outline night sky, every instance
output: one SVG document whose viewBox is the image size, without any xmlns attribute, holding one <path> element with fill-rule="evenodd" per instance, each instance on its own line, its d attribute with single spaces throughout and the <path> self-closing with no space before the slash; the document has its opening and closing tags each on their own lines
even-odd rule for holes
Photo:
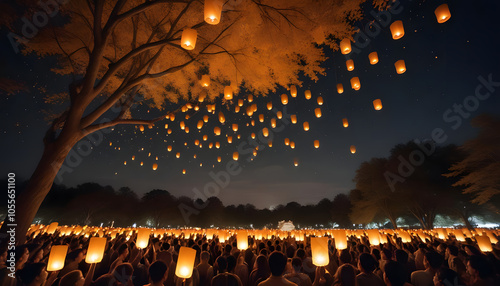
<svg viewBox="0 0 500 286">
<path fill-rule="evenodd" d="M 350 53 L 355 65 L 354 71 L 347 71 L 344 54 L 327 52 L 329 58 L 324 64 L 328 73 L 317 82 L 305 81 L 296 98 L 290 97 L 285 112 L 297 115 L 298 123 L 293 124 L 278 120 L 278 126 L 284 126 L 283 131 L 273 133 L 273 147 L 260 147 L 256 157 L 250 161 L 252 155 L 245 143 L 252 132 L 258 133 L 264 126 L 270 129 L 270 118 L 276 117 L 275 112 L 266 110 L 265 105 L 271 100 L 276 111 L 283 109 L 279 96 L 289 92 L 284 89 L 265 98 L 255 98 L 259 110 L 252 116 L 256 126 L 245 126 L 252 120 L 244 114 L 247 100 L 239 113 L 233 113 L 235 103 L 222 109 L 227 121 L 222 125 L 216 120 L 221 105 L 199 133 L 196 123 L 207 113 L 204 108 L 185 122 L 191 131 L 188 135 L 179 128 L 180 114 L 175 121 L 165 120 L 159 122 L 151 129 L 140 132 L 138 126 L 118 126 L 106 133 L 101 143 L 92 145 L 92 151 L 69 173 L 64 173 L 56 183 L 72 186 L 85 182 L 95 182 L 117 188 L 129 186 L 140 195 L 155 188 L 167 190 L 177 196 L 196 197 L 193 187 L 201 191 L 207 183 L 213 182 L 209 172 L 217 173 L 224 170 L 239 145 L 241 173 L 230 177 L 230 183 L 216 194 L 225 205 L 251 203 L 260 208 L 266 208 L 294 201 L 304 204 L 315 203 L 324 198 L 332 199 L 337 193 L 346 193 L 356 186 L 352 180 L 359 165 L 373 157 L 386 157 L 394 145 L 416 139 L 429 139 L 434 128 L 442 128 L 448 137 L 444 144 L 461 144 L 476 135 L 477 131 L 470 126 L 470 119 L 482 113 L 500 114 L 500 86 L 485 100 L 479 100 L 478 107 L 468 113 L 456 129 L 451 128 L 457 122 L 447 122 L 442 116 L 456 104 L 464 104 L 464 99 L 475 94 L 476 87 L 481 84 L 477 77 L 489 78 L 490 73 L 493 81 L 500 82 L 500 26 L 497 19 L 500 12 L 498 1 L 448 1 L 452 16 L 446 23 L 438 24 L 433 11 L 443 1 L 402 1 L 403 12 L 393 16 L 393 20 L 403 20 L 405 35 L 401 40 L 393 40 L 388 25 L 358 53 Z M 60 93 L 67 89 L 69 78 L 54 75 L 49 70 L 56 60 L 49 58 L 40 60 L 33 56 L 24 56 L 14 53 L 6 37 L 2 33 L 1 50 L 1 75 L 25 82 L 29 89 L 16 95 L 0 95 L 0 128 L 1 173 L 15 172 L 18 178 L 29 178 L 42 154 L 42 138 L 48 126 L 43 110 L 53 108 L 44 102 L 40 88 Z M 133 114 L 143 118 L 153 118 L 160 113 L 143 105 L 134 109 Z M 407 71 L 400 75 L 395 72 L 394 62 L 401 59 L 405 60 Z M 358 91 L 351 90 L 349 80 L 355 76 L 360 78 L 362 88 Z M 365 20 L 356 24 L 362 30 L 374 20 L 367 9 Z M 379 64 L 369 65 L 368 53 L 378 51 Z M 379 111 L 374 110 L 372 100 L 382 99 L 383 109 Z M 336 90 L 336 83 L 343 83 L 345 92 L 339 96 Z M 285 137 L 295 142 L 296 148 L 292 149 L 284 144 Z M 212 129 L 221 125 L 223 135 L 215 137 Z M 221 148 L 208 149 L 208 143 L 221 142 Z M 316 107 L 321 107 L 322 117 L 317 119 L 313 113 Z M 309 89 L 312 93 L 312 99 L 306 100 L 303 92 Z M 309 121 L 310 130 L 305 132 L 302 126 L 303 121 Z M 349 128 L 342 127 L 342 118 L 349 118 Z M 353 155 L 349 150 L 350 145 L 355 145 L 358 151 Z M 322 107 L 317 104 L 318 95 L 325 99 Z M 240 125 L 237 133 L 230 129 L 233 123 Z M 194 145 L 195 138 L 202 142 L 203 149 Z M 313 140 L 320 140 L 320 148 L 314 149 Z M 259 123 L 258 116 L 261 112 L 265 117 L 264 123 Z M 226 134 L 233 137 L 233 144 L 227 143 Z M 242 91 L 234 99 L 247 98 Z M 166 124 L 172 129 L 173 133 L 167 136 Z M 173 152 L 166 151 L 168 144 L 173 146 Z M 151 170 L 154 163 L 158 164 L 158 171 Z M 208 134 L 208 141 L 201 141 L 204 134 Z M 222 162 L 218 164 L 216 156 L 222 156 Z M 180 159 L 174 158 L 177 152 L 181 153 Z M 448 117 L 457 116 L 453 110 Z M 241 139 L 237 141 L 236 134 L 241 134 Z M 294 159 L 300 164 L 295 168 Z"/>
</svg>

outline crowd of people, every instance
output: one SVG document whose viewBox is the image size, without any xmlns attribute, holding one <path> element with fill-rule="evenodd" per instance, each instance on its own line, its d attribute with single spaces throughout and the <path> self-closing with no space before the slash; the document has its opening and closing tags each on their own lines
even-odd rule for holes
<svg viewBox="0 0 500 286">
<path fill-rule="evenodd" d="M 371 245 L 365 237 L 349 236 L 347 249 L 337 250 L 333 241 L 329 241 L 330 258 L 328 266 L 316 267 L 312 262 L 310 240 L 300 242 L 291 237 L 276 237 L 260 240 L 249 237 L 249 247 L 244 250 L 238 249 L 234 236 L 222 243 L 216 237 L 209 239 L 201 234 L 195 237 L 177 237 L 165 235 L 161 237 L 151 237 L 147 248 L 139 249 L 136 245 L 134 236 L 119 235 L 112 239 L 108 238 L 102 262 L 87 265 L 85 258 L 89 238 L 82 235 L 60 236 L 57 232 L 51 235 L 45 234 L 27 238 L 27 243 L 15 247 L 15 275 L 10 275 L 7 261 L 9 253 L 6 246 L 0 248 L 0 285 L 19 286 L 108 286 L 117 285 L 130 286 L 134 285 L 167 286 L 377 286 L 442 286 L 456 285 L 479 286 L 500 285 L 500 249 L 495 245 L 492 252 L 482 253 L 469 237 L 464 243 L 451 238 L 444 240 L 433 238 L 422 242 L 417 236 L 409 243 L 404 243 L 396 237 L 389 238 L 385 244 Z M 179 279 L 175 274 L 179 250 L 182 246 L 193 248 L 197 253 L 191 279 Z M 51 246 L 68 244 L 65 266 L 61 270 L 48 272 L 46 266 Z"/>
</svg>

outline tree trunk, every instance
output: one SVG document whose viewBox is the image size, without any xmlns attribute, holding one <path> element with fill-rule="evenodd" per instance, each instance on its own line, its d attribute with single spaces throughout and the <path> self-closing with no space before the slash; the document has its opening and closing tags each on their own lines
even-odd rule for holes
<svg viewBox="0 0 500 286">
<path fill-rule="evenodd" d="M 24 243 L 26 239 L 26 234 L 41 204 L 50 190 L 57 175 L 67 155 L 79 138 L 76 132 L 71 133 L 67 132 L 62 137 L 62 135 L 55 141 L 46 145 L 41 158 L 34 172 L 31 177 L 27 186 L 16 198 L 16 205 L 15 222 L 5 220 L 0 232 L 0 237 L 6 237 L 5 235 L 10 228 L 8 224 L 15 223 L 16 244 L 19 245 Z"/>
<path fill-rule="evenodd" d="M 391 222 L 393 226 L 393 229 L 397 229 L 397 226 L 396 219 L 391 216 L 390 218 L 389 216 L 389 219 Z"/>
<path fill-rule="evenodd" d="M 473 228 L 469 220 L 469 218 L 468 214 L 464 213 L 465 212 L 458 211 L 458 212 L 460 216 L 464 222 L 465 226 L 470 230 L 474 229 Z"/>
</svg>

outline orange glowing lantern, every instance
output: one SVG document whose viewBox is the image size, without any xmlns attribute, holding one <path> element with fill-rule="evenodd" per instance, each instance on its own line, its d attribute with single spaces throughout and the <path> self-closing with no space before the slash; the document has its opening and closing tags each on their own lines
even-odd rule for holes
<svg viewBox="0 0 500 286">
<path fill-rule="evenodd" d="M 152 167 L 153 170 L 157 170 L 158 166 L 157 162 L 156 164 L 155 162 Z"/>
<path fill-rule="evenodd" d="M 340 83 L 338 84 L 337 85 L 337 92 L 340 94 L 342 94 L 344 91 L 343 85 Z"/>
<path fill-rule="evenodd" d="M 349 125 L 347 118 L 343 118 L 342 120 L 343 124 L 343 127 L 347 128 Z"/>
<path fill-rule="evenodd" d="M 438 23 L 443 23 L 447 21 L 451 18 L 451 14 L 449 8 L 447 4 L 443 4 L 439 6 L 438 6 L 435 11 L 435 15 Z"/>
<path fill-rule="evenodd" d="M 291 85 L 293 86 L 290 86 L 290 92 L 291 96 L 295 98 L 297 95 L 297 90 L 295 85 Z"/>
<path fill-rule="evenodd" d="M 315 265 L 320 267 L 325 266 L 329 264 L 328 239 L 328 237 L 311 237 L 311 243 L 312 263 Z"/>
<path fill-rule="evenodd" d="M 202 75 L 201 80 L 200 82 L 203 87 L 208 87 L 210 84 L 210 79 L 209 75 Z"/>
<path fill-rule="evenodd" d="M 484 235 L 478 235 L 473 238 L 475 238 L 479 248 L 482 252 L 489 252 L 493 251 L 491 242 L 488 236 Z"/>
<path fill-rule="evenodd" d="M 272 102 L 268 102 L 267 105 L 267 109 L 270 110 L 271 110 L 273 105 L 272 106 Z"/>
<path fill-rule="evenodd" d="M 188 28 L 184 30 L 183 30 L 181 38 L 181 47 L 187 50 L 192 50 L 195 48 L 197 37 L 197 31 L 193 29 Z"/>
<path fill-rule="evenodd" d="M 286 94 L 282 94 L 281 97 L 281 101 L 283 105 L 286 105 L 288 102 L 288 96 Z"/>
<path fill-rule="evenodd" d="M 249 103 L 253 102 L 253 98 L 254 99 L 252 94 L 249 94 L 247 97 L 247 99 Z"/>
<path fill-rule="evenodd" d="M 264 115 L 263 114 L 259 114 L 259 122 L 262 122 L 260 123 L 264 122 Z"/>
<path fill-rule="evenodd" d="M 276 115 L 278 119 L 282 119 L 282 112 L 280 111 L 279 110 L 276 114 Z"/>
<path fill-rule="evenodd" d="M 346 249 L 347 247 L 347 239 L 346 235 L 345 230 L 335 230 L 333 234 L 335 241 L 335 247 L 339 250 Z"/>
<path fill-rule="evenodd" d="M 314 146 L 315 148 L 319 148 L 320 144 L 319 140 L 314 140 Z"/>
<path fill-rule="evenodd" d="M 310 90 L 306 90 L 305 93 L 305 97 L 307 100 L 311 99 L 312 95 L 311 96 L 311 91 Z"/>
<path fill-rule="evenodd" d="M 172 146 L 170 145 L 168 146 L 167 147 L 167 151 L 170 152 L 172 151 Z"/>
<path fill-rule="evenodd" d="M 217 137 L 218 136 L 221 134 L 221 131 L 220 127 L 216 126 L 214 129 L 214 133 Z"/>
<path fill-rule="evenodd" d="M 219 162 L 221 162 L 221 157 L 219 155 L 217 158 L 218 163 Z"/>
<path fill-rule="evenodd" d="M 90 239 L 88 248 L 86 256 L 85 262 L 90 264 L 95 263 L 100 263 L 103 258 L 104 252 L 106 245 L 107 239 L 104 237 L 91 237 Z"/>
<path fill-rule="evenodd" d="M 396 71 L 398 74 L 402 74 L 405 73 L 406 69 L 405 63 L 404 60 L 399 60 L 393 65 L 395 65 Z"/>
<path fill-rule="evenodd" d="M 184 168 L 182 171 L 182 174 L 186 174 L 186 170 Z"/>
<path fill-rule="evenodd" d="M 46 231 L 47 234 L 53 234 L 56 230 L 58 226 L 58 222 L 52 222 L 48 227 Z"/>
<path fill-rule="evenodd" d="M 204 20 L 209 24 L 215 25 L 219 23 L 221 18 L 221 14 L 224 1 L 220 0 L 205 0 L 204 5 Z"/>
<path fill-rule="evenodd" d="M 144 130 L 144 126 L 142 125 L 140 125 L 139 128 L 142 133 Z"/>
<path fill-rule="evenodd" d="M 207 123 L 209 119 L 208 115 L 204 115 L 203 118 L 203 122 Z"/>
<path fill-rule="evenodd" d="M 309 124 L 307 121 L 303 123 L 303 125 L 304 131 L 308 131 L 309 129 Z"/>
<path fill-rule="evenodd" d="M 231 86 L 225 86 L 224 91 L 224 98 L 227 100 L 232 100 L 233 96 L 233 90 Z"/>
<path fill-rule="evenodd" d="M 373 102 L 374 109 L 377 110 L 381 110 L 382 108 L 382 104 L 380 99 L 375 99 Z"/>
<path fill-rule="evenodd" d="M 403 22 L 400 20 L 394 22 L 390 25 L 390 29 L 392 34 L 393 39 L 395 40 L 399 39 L 403 37 L 405 33 L 404 31 Z"/>
<path fill-rule="evenodd" d="M 239 157 L 239 153 L 238 152 L 234 152 L 233 155 L 233 160 L 237 161 Z"/>
<path fill-rule="evenodd" d="M 180 152 L 179 152 L 177 153 L 176 154 L 176 158 L 180 158 Z"/>
<path fill-rule="evenodd" d="M 371 52 L 369 55 L 369 61 L 371 65 L 374 65 L 378 63 L 379 62 L 378 53 L 376 52 Z"/>
<path fill-rule="evenodd" d="M 318 118 L 320 118 L 322 115 L 321 109 L 319 108 L 317 108 L 313 111 L 315 112 L 315 116 Z"/>
<path fill-rule="evenodd" d="M 56 271 L 60 270 L 64 267 L 65 261 L 66 256 L 68 248 L 68 245 L 55 245 L 57 246 L 52 246 L 49 256 L 47 266 L 47 271 Z"/>
<path fill-rule="evenodd" d="M 294 166 L 296 166 L 296 168 L 299 164 L 299 162 L 297 158 L 295 158 L 294 161 Z"/>
<path fill-rule="evenodd" d="M 149 243 L 149 239 L 151 232 L 151 230 L 147 228 L 139 228 L 137 231 L 137 238 L 136 245 L 139 249 L 143 249 L 147 247 Z"/>
<path fill-rule="evenodd" d="M 269 132 L 268 128 L 263 128 L 262 131 L 264 137 L 268 137 L 269 136 Z"/>
<path fill-rule="evenodd" d="M 348 71 L 353 71 L 354 69 L 354 63 L 352 59 L 350 59 L 346 61 L 346 66 Z"/>
<path fill-rule="evenodd" d="M 247 232 L 238 232 L 236 235 L 237 247 L 239 250 L 244 251 L 248 248 L 248 236 Z"/>
<path fill-rule="evenodd" d="M 350 83 L 351 81 L 351 86 L 353 90 L 359 90 L 360 88 L 360 81 L 358 77 L 353 77 L 352 79 L 351 77 Z"/>
<path fill-rule="evenodd" d="M 272 128 L 276 128 L 276 120 L 277 119 L 273 118 L 271 120 L 271 126 Z"/>
<path fill-rule="evenodd" d="M 293 141 L 290 142 L 290 147 L 291 149 L 295 149 L 295 142 Z"/>
<path fill-rule="evenodd" d="M 285 138 L 284 141 L 285 145 L 288 146 L 289 146 L 290 142 L 289 138 Z"/>
<path fill-rule="evenodd" d="M 290 116 L 291 122 L 292 124 L 296 124 L 297 122 L 297 116 L 296 115 L 292 115 Z"/>
<path fill-rule="evenodd" d="M 351 153 L 354 154 L 356 153 L 356 147 L 353 145 L 351 145 L 350 148 Z"/>
<path fill-rule="evenodd" d="M 324 101 L 322 97 L 320 96 L 318 96 L 317 101 L 318 105 L 323 105 L 324 103 Z"/>
<path fill-rule="evenodd" d="M 340 47 L 341 53 L 345 55 L 345 54 L 349 54 L 351 51 L 351 42 L 348 38 L 344 39 L 340 42 Z"/>
<path fill-rule="evenodd" d="M 228 143 L 232 143 L 232 136 L 228 136 L 227 139 Z"/>
<path fill-rule="evenodd" d="M 193 272 L 193 268 L 195 263 L 196 254 L 196 250 L 191 248 L 182 246 L 179 251 L 178 259 L 175 271 L 175 275 L 183 279 L 187 279 L 191 277 Z"/>
</svg>

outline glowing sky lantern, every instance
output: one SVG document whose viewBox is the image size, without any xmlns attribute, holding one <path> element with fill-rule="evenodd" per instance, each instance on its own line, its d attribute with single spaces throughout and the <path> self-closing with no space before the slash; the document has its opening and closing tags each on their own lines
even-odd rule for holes
<svg viewBox="0 0 500 286">
<path fill-rule="evenodd" d="M 185 129 L 185 123 L 186 122 L 182 121 L 180 123 L 180 129 L 183 130 Z"/>
<path fill-rule="evenodd" d="M 142 133 L 144 130 L 144 126 L 142 125 L 140 125 L 139 128 Z"/>
<path fill-rule="evenodd" d="M 442 4 L 435 9 L 435 15 L 438 23 L 443 23 L 447 21 L 451 18 L 451 14 L 449 8 L 447 4 Z"/>
<path fill-rule="evenodd" d="M 237 248 L 242 251 L 245 251 L 248 247 L 248 233 L 245 231 L 241 231 L 236 234 Z"/>
<path fill-rule="evenodd" d="M 308 100 L 311 99 L 312 95 L 311 96 L 311 91 L 310 90 L 306 90 L 304 94 L 306 99 Z"/>
<path fill-rule="evenodd" d="M 172 147 L 170 144 L 168 147 L 167 145 L 167 150 L 168 152 L 172 151 Z"/>
<path fill-rule="evenodd" d="M 289 146 L 290 142 L 289 138 L 285 138 L 284 141 L 285 145 L 288 146 Z"/>
<path fill-rule="evenodd" d="M 338 83 L 337 86 L 337 92 L 340 94 L 342 94 L 344 91 L 343 85 L 340 83 Z"/>
<path fill-rule="evenodd" d="M 479 248 L 482 252 L 489 252 L 493 251 L 491 242 L 488 236 L 484 235 L 477 235 L 473 237 L 475 238 Z"/>
<path fill-rule="evenodd" d="M 213 144 L 211 141 L 209 144 L 209 149 L 212 149 L 213 145 Z"/>
<path fill-rule="evenodd" d="M 218 136 L 221 134 L 221 128 L 217 126 L 214 128 L 214 133 L 217 137 Z"/>
<path fill-rule="evenodd" d="M 252 94 L 248 94 L 247 99 L 249 103 L 253 102 L 254 99 Z"/>
<path fill-rule="evenodd" d="M 360 81 L 358 77 L 353 77 L 352 79 L 351 77 L 350 83 L 351 81 L 351 86 L 353 90 L 359 90 L 360 88 Z"/>
<path fill-rule="evenodd" d="M 317 108 L 313 111 L 315 112 L 315 116 L 318 118 L 320 118 L 322 115 L 321 109 L 319 108 Z"/>
<path fill-rule="evenodd" d="M 399 60 L 397 61 L 396 61 L 394 65 L 395 65 L 396 72 L 399 74 L 401 74 L 405 73 L 406 69 L 405 63 L 404 60 Z"/>
<path fill-rule="evenodd" d="M 240 108 L 237 104 L 235 107 L 235 112 L 234 110 L 235 113 L 239 113 L 240 109 Z"/>
<path fill-rule="evenodd" d="M 224 91 L 224 99 L 228 100 L 232 100 L 233 98 L 233 90 L 231 86 L 225 86 Z"/>
<path fill-rule="evenodd" d="M 180 158 L 180 152 L 179 152 L 177 153 L 176 154 L 176 158 Z"/>
<path fill-rule="evenodd" d="M 170 113 L 170 116 L 169 117 L 171 121 L 174 121 L 175 119 L 175 113 Z"/>
<path fill-rule="evenodd" d="M 186 169 L 183 169 L 182 172 L 182 174 L 186 174 Z"/>
<path fill-rule="evenodd" d="M 235 133 L 236 132 L 238 131 L 238 124 L 233 123 L 232 125 L 232 129 Z"/>
<path fill-rule="evenodd" d="M 193 29 L 188 28 L 183 30 L 181 38 L 181 47 L 187 50 L 192 50 L 195 48 L 197 37 L 197 31 Z"/>
<path fill-rule="evenodd" d="M 238 152 L 234 152 L 233 155 L 233 160 L 237 161 L 239 157 L 239 153 Z"/>
<path fill-rule="evenodd" d="M 324 101 L 322 97 L 320 96 L 318 96 L 317 101 L 318 105 L 323 105 Z"/>
<path fill-rule="evenodd" d="M 399 39 L 403 37 L 405 33 L 404 31 L 403 22 L 400 20 L 393 22 L 390 26 L 391 33 L 394 40 L 395 40 Z"/>
<path fill-rule="evenodd" d="M 291 122 L 292 124 L 296 124 L 297 122 L 297 116 L 296 115 L 292 115 L 290 116 Z"/>
<path fill-rule="evenodd" d="M 47 271 L 56 271 L 61 270 L 64 266 L 66 256 L 68 248 L 68 245 L 56 245 L 51 247 L 47 265 Z"/>
<path fill-rule="evenodd" d="M 221 112 L 220 111 L 218 115 L 219 121 L 221 124 L 225 123 L 225 117 L 223 113 Z"/>
<path fill-rule="evenodd" d="M 47 228 L 46 233 L 49 234 L 53 234 L 56 230 L 58 226 L 58 222 L 52 222 Z"/>
<path fill-rule="evenodd" d="M 269 132 L 268 128 L 263 128 L 262 131 L 264 137 L 268 137 L 269 136 Z"/>
<path fill-rule="evenodd" d="M 187 247 L 181 246 L 179 253 L 176 267 L 175 271 L 175 275 L 179 277 L 179 278 L 186 279 L 190 278 L 192 274 L 196 256 L 196 250 L 189 247 Z"/>
<path fill-rule="evenodd" d="M 353 71 L 354 69 L 354 61 L 351 59 L 350 59 L 346 61 L 346 67 L 348 71 Z"/>
<path fill-rule="evenodd" d="M 373 102 L 374 109 L 377 110 L 381 110 L 382 108 L 382 103 L 380 99 L 375 99 Z"/>
<path fill-rule="evenodd" d="M 216 142 L 215 145 L 215 146 L 218 150 L 220 147 L 220 142 Z"/>
<path fill-rule="evenodd" d="M 219 155 L 217 158 L 218 163 L 219 162 L 221 162 L 221 157 Z"/>
<path fill-rule="evenodd" d="M 90 264 L 95 263 L 100 263 L 103 258 L 104 252 L 106 245 L 107 239 L 104 237 L 91 237 L 89 243 L 85 260 L 85 262 Z"/>
<path fill-rule="evenodd" d="M 203 87 L 208 87 L 210 84 L 210 79 L 209 75 L 202 75 L 200 82 Z"/>
<path fill-rule="evenodd" d="M 228 143 L 232 143 L 232 136 L 228 136 L 227 139 Z"/>
<path fill-rule="evenodd" d="M 264 122 L 264 114 L 259 114 L 259 122 L 262 122 L 260 123 Z"/>
<path fill-rule="evenodd" d="M 350 53 L 351 51 L 351 43 L 350 39 L 344 38 L 340 43 L 340 49 L 341 53 L 345 55 Z"/>
<path fill-rule="evenodd" d="M 297 95 L 297 89 L 295 85 L 291 85 L 290 88 L 290 95 L 295 98 Z"/>
<path fill-rule="evenodd" d="M 340 229 L 338 230 L 334 230 L 333 234 L 335 242 L 335 247 L 339 250 L 346 249 L 348 245 L 347 244 L 347 239 L 345 230 Z"/>
<path fill-rule="evenodd" d="M 268 110 L 271 110 L 273 105 L 272 106 L 272 102 L 271 101 L 266 104 Z"/>
<path fill-rule="evenodd" d="M 255 139 L 256 136 L 255 133 L 252 132 L 251 134 L 251 138 L 254 139 Z"/>
<path fill-rule="evenodd" d="M 197 128 L 200 129 L 203 127 L 203 120 L 199 120 L 197 124 Z"/>
<path fill-rule="evenodd" d="M 269 140 L 268 142 L 268 146 L 271 147 L 272 147 L 273 143 L 272 144 L 272 140 Z"/>
<path fill-rule="evenodd" d="M 350 152 L 353 154 L 357 153 L 356 152 L 356 147 L 353 145 L 351 145 L 350 148 Z"/>
<path fill-rule="evenodd" d="M 309 129 L 309 124 L 307 121 L 303 123 L 303 127 L 304 131 L 308 131 Z"/>
<path fill-rule="evenodd" d="M 247 116 L 252 116 L 254 112 L 252 108 L 250 107 L 252 106 L 247 106 L 246 111 Z"/>
<path fill-rule="evenodd" d="M 204 5 L 204 20 L 209 24 L 215 25 L 219 23 L 221 18 L 221 14 L 224 1 L 220 0 L 205 0 Z"/>
<path fill-rule="evenodd" d="M 297 158 L 295 158 L 294 161 L 294 166 L 296 166 L 296 168 L 299 164 L 299 162 Z"/>
<path fill-rule="evenodd" d="M 208 139 L 208 135 L 203 135 L 202 139 L 203 141 L 207 141 Z"/>
<path fill-rule="evenodd" d="M 170 130 L 169 128 L 167 131 L 167 134 L 171 134 L 172 132 L 171 128 Z"/>
<path fill-rule="evenodd" d="M 156 164 L 155 162 L 152 167 L 153 170 L 157 170 L 158 166 L 157 162 Z"/>
<path fill-rule="evenodd" d="M 127 165 L 127 161 L 124 161 L 124 165 Z"/>
<path fill-rule="evenodd" d="M 314 140 L 314 146 L 315 148 L 319 148 L 320 144 L 319 140 Z"/>
<path fill-rule="evenodd" d="M 272 118 L 271 121 L 271 126 L 272 128 L 276 128 L 276 118 Z"/>
<path fill-rule="evenodd" d="M 276 115 L 278 119 L 282 119 L 282 112 L 280 111 L 279 110 L 276 114 Z"/>
<path fill-rule="evenodd" d="M 290 147 L 291 149 L 295 149 L 295 142 L 293 141 L 290 142 Z"/>
<path fill-rule="evenodd" d="M 378 57 L 378 53 L 376 52 L 371 52 L 368 57 L 369 57 L 369 61 L 371 65 L 374 65 L 378 63 L 379 59 Z"/>
<path fill-rule="evenodd" d="M 289 104 L 288 103 L 288 96 L 286 94 L 282 94 L 281 97 L 281 101 L 283 105 Z"/>
<path fill-rule="evenodd" d="M 321 267 L 323 266 L 327 266 L 329 263 L 328 241 L 328 237 L 311 237 L 311 245 L 312 263 L 317 266 Z"/>
</svg>

